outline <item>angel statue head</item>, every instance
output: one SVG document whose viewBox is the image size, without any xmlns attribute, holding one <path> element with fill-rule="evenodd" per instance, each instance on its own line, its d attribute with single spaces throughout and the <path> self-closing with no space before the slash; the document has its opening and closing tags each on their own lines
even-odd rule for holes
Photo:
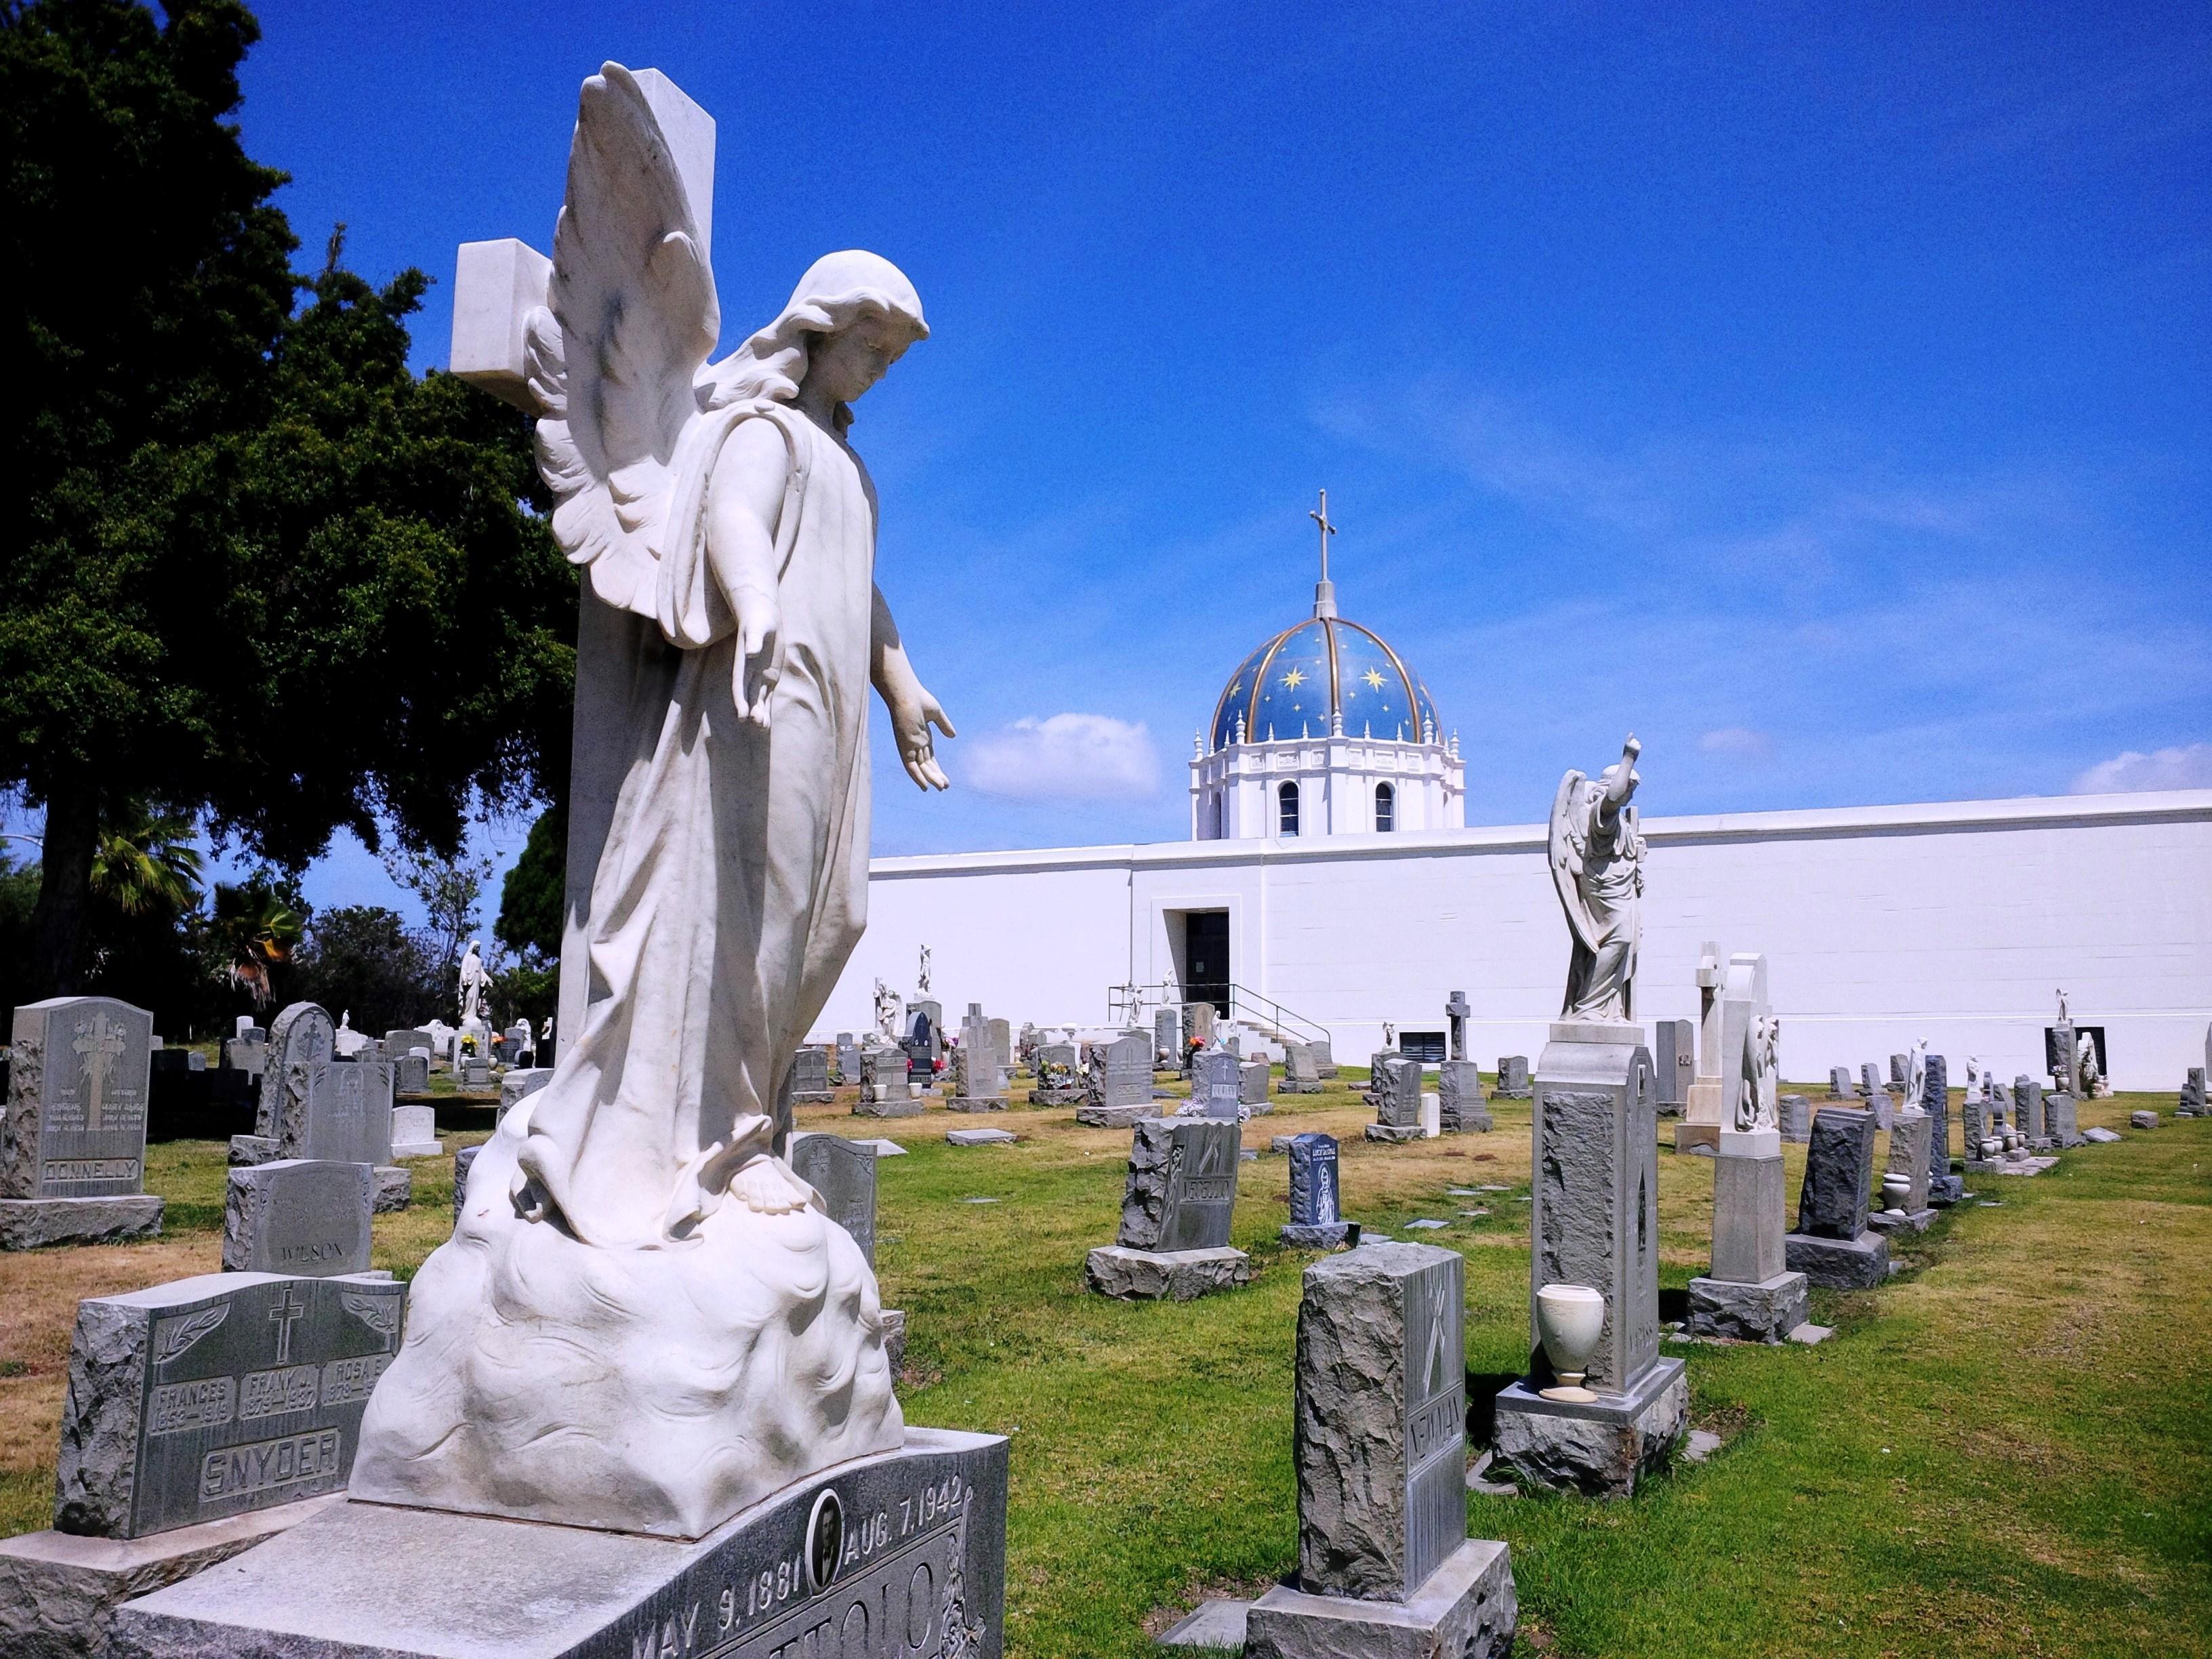
<svg viewBox="0 0 2212 1659">
<path fill-rule="evenodd" d="M 830 410 L 836 430 L 842 433 L 852 421 L 850 404 L 875 384 L 912 343 L 929 336 L 919 295 L 908 278 L 891 262 L 866 251 L 848 250 L 823 256 L 806 270 L 779 316 L 709 371 L 702 392 L 709 409 L 756 398 L 794 403 L 807 388 Z"/>
</svg>

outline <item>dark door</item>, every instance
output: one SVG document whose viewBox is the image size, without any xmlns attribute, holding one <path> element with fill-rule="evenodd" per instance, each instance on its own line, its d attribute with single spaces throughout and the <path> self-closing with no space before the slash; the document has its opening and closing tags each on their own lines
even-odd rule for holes
<svg viewBox="0 0 2212 1659">
<path fill-rule="evenodd" d="M 1212 1002 L 1218 1015 L 1226 1018 L 1230 1013 L 1229 989 L 1232 978 L 1231 969 L 1229 915 L 1226 911 L 1186 912 L 1184 982 L 1188 999 Z"/>
</svg>

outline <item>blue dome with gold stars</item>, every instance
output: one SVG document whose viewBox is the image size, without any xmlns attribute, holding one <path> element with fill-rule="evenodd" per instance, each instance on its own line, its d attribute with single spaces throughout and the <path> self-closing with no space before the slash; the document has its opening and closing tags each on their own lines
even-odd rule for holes
<svg viewBox="0 0 2212 1659">
<path fill-rule="evenodd" d="M 1342 733 L 1346 737 L 1421 742 L 1426 723 L 1431 740 L 1440 740 L 1440 723 L 1426 686 L 1380 635 L 1360 625 L 1328 613 L 1304 619 L 1267 641 L 1244 659 L 1220 696 L 1212 724 L 1210 750 L 1239 740 L 1238 722 L 1243 720 L 1243 741 L 1261 742 L 1329 735 L 1334 717 L 1340 713 Z"/>
</svg>

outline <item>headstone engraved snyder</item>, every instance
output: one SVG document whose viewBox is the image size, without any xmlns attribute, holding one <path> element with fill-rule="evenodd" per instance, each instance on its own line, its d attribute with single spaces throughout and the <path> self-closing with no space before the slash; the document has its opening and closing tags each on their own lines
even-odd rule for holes
<svg viewBox="0 0 2212 1659">
<path fill-rule="evenodd" d="M 342 1504 L 254 1551 L 257 1629 L 274 1636 L 301 1632 L 300 1651 L 453 1652 L 452 1604 L 467 1602 L 470 1630 L 513 1632 L 517 1650 L 544 1659 L 922 1659 L 922 1656 L 1000 1659 L 1004 1651 L 1002 1596 L 1007 1443 L 1002 1437 L 910 1427 L 904 1453 L 860 1460 L 781 1492 L 692 1542 L 369 1504 Z M 145 1653 L 204 1654 L 206 1632 L 238 1617 L 235 1572 L 200 1574 L 129 1605 L 117 1615 L 116 1638 Z"/>
<path fill-rule="evenodd" d="M 343 1489 L 350 1471 L 367 1399 L 399 1344 L 406 1287 L 394 1280 L 359 1277 L 309 1279 L 261 1273 L 205 1275 L 79 1304 L 62 1426 L 54 1524 L 58 1530 L 96 1536 L 138 1537 Z"/>
<path fill-rule="evenodd" d="M 15 1009 L 6 1115 L 0 1124 L 0 1198 L 40 1199 L 111 1196 L 141 1193 L 151 1046 L 151 1013 L 111 998 L 55 998 Z"/>
<path fill-rule="evenodd" d="M 831 1134 L 811 1133 L 792 1137 L 787 1158 L 794 1172 L 822 1195 L 829 1217 L 850 1234 L 872 1268 L 877 1194 L 876 1158 L 872 1149 Z"/>
</svg>

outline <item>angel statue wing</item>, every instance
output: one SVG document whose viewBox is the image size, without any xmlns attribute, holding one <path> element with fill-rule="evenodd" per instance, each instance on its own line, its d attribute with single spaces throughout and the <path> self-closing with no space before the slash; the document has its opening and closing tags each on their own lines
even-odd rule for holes
<svg viewBox="0 0 2212 1659">
<path fill-rule="evenodd" d="M 659 531 L 671 494 L 672 461 L 686 426 L 700 416 L 695 383 L 720 334 L 719 302 L 687 193 L 658 121 L 631 71 L 611 61 L 584 82 L 555 245 L 548 307 L 533 310 L 526 325 L 529 384 L 544 412 L 536 429 L 539 468 L 556 496 L 554 535 L 571 562 L 588 566 L 595 592 L 608 604 L 654 616 Z"/>
<path fill-rule="evenodd" d="M 1588 778 L 1581 770 L 1569 769 L 1562 778 L 1550 816 L 1547 855 L 1554 882 L 1575 940 L 1585 951 L 1595 951 L 1599 946 L 1601 932 L 1581 891 L 1580 880 L 1588 848 L 1581 800 Z"/>
</svg>

